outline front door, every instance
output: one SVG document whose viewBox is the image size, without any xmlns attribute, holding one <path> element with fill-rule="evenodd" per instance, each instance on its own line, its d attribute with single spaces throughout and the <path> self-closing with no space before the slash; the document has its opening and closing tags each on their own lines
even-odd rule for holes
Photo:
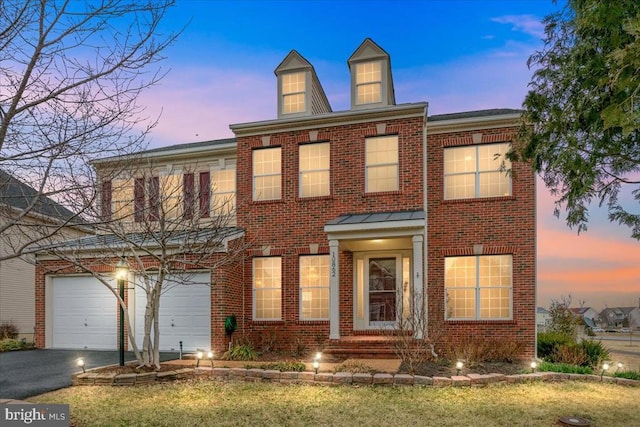
<svg viewBox="0 0 640 427">
<path fill-rule="evenodd" d="M 395 324 L 397 312 L 398 302 L 398 262 L 397 257 L 372 257 L 368 259 L 368 278 L 367 282 L 368 290 L 368 320 L 370 326 L 377 326 L 381 327 Z"/>
<path fill-rule="evenodd" d="M 383 329 L 394 328 L 398 326 L 399 316 L 408 316 L 410 307 L 409 300 L 411 287 L 410 283 L 410 259 L 408 255 L 401 253 L 387 253 L 375 254 L 356 255 L 355 317 L 354 325 L 355 329 Z"/>
</svg>

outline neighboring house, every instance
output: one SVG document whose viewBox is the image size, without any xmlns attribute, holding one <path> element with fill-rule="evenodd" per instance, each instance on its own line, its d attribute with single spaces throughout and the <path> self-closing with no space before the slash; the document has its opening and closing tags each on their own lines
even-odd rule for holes
<svg viewBox="0 0 640 427">
<path fill-rule="evenodd" d="M 607 307 L 601 311 L 599 316 L 602 322 L 603 327 L 606 328 L 616 329 L 624 327 L 629 327 L 629 315 L 638 307 Z"/>
<path fill-rule="evenodd" d="M 224 317 L 236 314 L 240 333 L 258 346 L 268 340 L 282 350 L 323 347 L 327 352 L 359 346 L 371 354 L 385 347 L 390 330 L 400 326 L 417 338 L 429 338 L 437 343 L 462 344 L 474 340 L 501 339 L 522 343 L 522 357 L 533 357 L 535 350 L 536 309 L 535 304 L 535 177 L 529 164 L 511 163 L 503 156 L 516 141 L 521 116 L 518 110 L 498 109 L 427 116 L 427 102 L 396 104 L 389 54 L 367 38 L 347 61 L 351 78 L 351 109 L 333 112 L 312 65 L 296 51 L 291 51 L 277 68 L 277 119 L 231 125 L 235 139 L 180 145 L 139 153 L 142 158 L 164 171 L 162 176 L 176 174 L 175 182 L 186 187 L 227 188 L 237 201 L 235 226 L 244 233 L 236 236 L 251 246 L 241 261 L 225 270 L 203 274 L 203 280 L 212 284 L 204 310 L 208 316 L 190 315 L 189 323 L 209 329 L 211 349 L 224 350 L 229 342 L 224 331 Z M 54 327 L 61 309 L 53 304 L 55 294 L 76 295 L 75 305 L 90 297 L 89 286 L 72 285 L 73 276 L 50 273 L 57 262 L 43 255 L 39 260 L 36 294 L 42 302 L 37 328 L 37 346 L 59 348 L 70 331 Z M 149 204 L 136 195 L 135 172 L 123 182 L 101 181 L 103 211 L 115 216 Z M 114 328 L 105 346 L 115 348 L 115 304 L 107 328 Z M 164 341 L 165 328 L 161 328 L 161 349 L 175 348 L 175 336 Z M 204 168 L 188 179 L 179 175 L 196 164 Z M 201 300 L 203 296 L 185 296 L 187 304 Z M 211 203 L 204 202 L 206 212 L 215 215 Z M 73 349 L 84 344 L 79 341 L 65 346 Z M 135 319 L 138 309 L 128 304 Z M 234 174 L 215 174 L 230 169 Z"/>
<path fill-rule="evenodd" d="M 568 309 L 575 315 L 577 319 L 581 320 L 584 324 L 590 328 L 595 327 L 601 323 L 599 315 L 596 310 L 591 307 L 577 307 Z"/>
<path fill-rule="evenodd" d="M 634 308 L 630 312 L 628 316 L 629 322 L 629 328 L 632 329 L 640 329 L 640 300 L 639 302 L 639 306 Z"/>
<path fill-rule="evenodd" d="M 4 256 L 16 253 L 14 248 L 19 248 L 50 232 L 75 217 L 74 213 L 51 199 L 40 195 L 36 190 L 0 168 L 0 228 L 8 227 L 0 233 L 0 255 Z M 0 324 L 5 323 L 15 324 L 19 333 L 19 338 L 24 338 L 31 342 L 34 338 L 35 316 L 35 300 L 34 287 L 35 267 L 33 262 L 27 262 L 26 257 L 21 257 L 0 261 Z M 82 227 L 70 226 L 65 228 L 54 239 L 61 239 L 87 234 Z M 19 216 L 25 214 L 25 209 L 29 209 L 28 214 L 18 221 Z M 50 242 L 51 238 L 44 241 Z"/>
<path fill-rule="evenodd" d="M 552 320 L 549 311 L 543 307 L 536 307 L 536 326 L 538 332 L 542 332 L 546 331 Z"/>
</svg>

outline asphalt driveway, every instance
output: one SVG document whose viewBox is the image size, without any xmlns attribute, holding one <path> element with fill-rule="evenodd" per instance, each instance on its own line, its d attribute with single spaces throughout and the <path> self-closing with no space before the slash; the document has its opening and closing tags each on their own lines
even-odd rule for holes
<svg viewBox="0 0 640 427">
<path fill-rule="evenodd" d="M 86 369 L 108 365 L 118 364 L 119 358 L 117 351 L 63 350 L 44 350 L 39 349 L 27 351 L 16 351 L 0 353 L 0 399 L 23 399 L 46 392 L 70 386 L 71 382 L 71 374 L 82 370 L 76 366 L 76 360 L 80 357 L 85 358 Z M 161 360 L 177 359 L 178 353 L 161 353 Z M 132 352 L 126 352 L 125 361 L 131 361 L 135 360 Z"/>
</svg>

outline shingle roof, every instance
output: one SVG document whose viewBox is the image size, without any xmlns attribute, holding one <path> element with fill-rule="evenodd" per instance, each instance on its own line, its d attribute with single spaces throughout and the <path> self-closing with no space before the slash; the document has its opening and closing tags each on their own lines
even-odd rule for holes
<svg viewBox="0 0 640 427">
<path fill-rule="evenodd" d="M 70 210 L 51 199 L 41 194 L 36 190 L 30 186 L 22 182 L 4 170 L 0 169 L 0 205 L 9 206 L 19 210 L 25 210 L 36 200 L 31 211 L 44 216 L 64 221 L 74 218 L 76 215 Z"/>
<path fill-rule="evenodd" d="M 52 249 L 63 252 L 67 250 L 79 251 L 86 250 L 97 250 L 109 248 L 113 249 L 126 248 L 131 245 L 136 247 L 149 248 L 158 247 L 159 234 L 155 233 L 131 233 L 122 238 L 113 234 L 95 235 L 61 242 L 54 245 L 47 245 L 34 248 L 34 252 L 38 252 L 42 253 L 53 252 Z M 211 239 L 222 240 L 238 235 L 244 231 L 240 228 L 236 227 L 226 227 L 224 228 L 201 229 L 196 231 L 191 230 L 177 233 L 167 242 L 167 246 L 176 246 L 184 242 L 187 238 L 192 239 L 198 242 L 205 242 Z"/>
<path fill-rule="evenodd" d="M 470 118 L 475 118 L 493 116 L 513 114 L 521 114 L 523 110 L 513 109 L 487 109 L 483 110 L 479 110 L 463 112 L 434 115 L 428 117 L 427 122 L 441 121 L 446 120 L 452 120 Z"/>
</svg>

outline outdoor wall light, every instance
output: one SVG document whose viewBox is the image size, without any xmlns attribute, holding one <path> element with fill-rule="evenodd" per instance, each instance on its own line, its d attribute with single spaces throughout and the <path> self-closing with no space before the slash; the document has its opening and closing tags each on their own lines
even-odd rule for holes
<svg viewBox="0 0 640 427">
<path fill-rule="evenodd" d="M 457 372 L 456 375 L 460 375 L 460 373 L 464 366 L 464 363 L 462 361 L 458 361 L 456 364 L 456 368 Z"/>
<path fill-rule="evenodd" d="M 76 362 L 78 367 L 82 368 L 83 373 L 86 373 L 85 366 L 85 362 L 83 358 L 78 358 Z"/>
<path fill-rule="evenodd" d="M 204 356 L 203 352 L 202 351 L 198 351 L 196 354 L 197 364 L 196 362 L 196 367 L 199 367 L 199 364 L 202 359 Z"/>
</svg>

